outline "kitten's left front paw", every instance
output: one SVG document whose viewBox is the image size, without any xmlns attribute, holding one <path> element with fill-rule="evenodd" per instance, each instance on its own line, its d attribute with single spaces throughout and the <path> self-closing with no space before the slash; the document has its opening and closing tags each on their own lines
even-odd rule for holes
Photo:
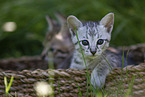
<svg viewBox="0 0 145 97">
<path fill-rule="evenodd" d="M 97 70 L 93 70 L 93 72 L 91 74 L 91 84 L 95 87 L 93 88 L 99 89 L 103 87 L 105 83 L 106 75 L 103 75 L 99 76 L 99 74 L 95 71 Z"/>
</svg>

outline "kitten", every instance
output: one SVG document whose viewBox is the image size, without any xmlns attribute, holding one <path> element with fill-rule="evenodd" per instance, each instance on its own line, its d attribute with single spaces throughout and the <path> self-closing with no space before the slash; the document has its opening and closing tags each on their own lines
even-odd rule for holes
<svg viewBox="0 0 145 97">
<path fill-rule="evenodd" d="M 87 67 L 87 69 L 91 69 L 93 70 L 91 74 L 91 83 L 94 87 L 98 89 L 103 87 L 105 83 L 105 80 L 107 75 L 113 67 L 121 66 L 121 58 L 113 53 L 109 52 L 111 51 L 105 50 L 109 47 L 109 43 L 111 39 L 111 33 L 113 28 L 114 20 L 114 14 L 112 13 L 110 13 L 108 14 L 102 18 L 100 22 L 94 22 L 90 21 L 85 23 L 83 23 L 78 19 L 74 16 L 72 15 L 67 18 L 67 22 L 71 36 L 72 41 L 75 46 L 75 48 L 71 64 L 70 68 L 77 69 L 86 69 L 85 63 L 83 59 L 79 43 L 81 44 L 83 54 L 84 54 Z M 79 42 L 78 42 L 76 34 L 76 31 L 79 39 Z"/>
<path fill-rule="evenodd" d="M 61 14 L 57 13 L 55 13 L 55 15 L 58 20 L 59 24 L 54 20 L 53 20 L 48 16 L 46 16 L 46 19 L 48 23 L 49 27 L 48 32 L 47 31 L 46 36 L 44 42 L 43 41 L 44 48 L 41 55 L 43 59 L 47 60 L 45 61 L 51 61 L 52 59 L 55 67 L 55 68 L 60 69 L 65 69 L 69 68 L 70 63 L 72 56 L 72 52 L 74 47 L 71 40 L 71 36 L 68 30 L 67 23 L 66 25 L 66 20 Z M 51 58 L 48 56 L 52 55 Z"/>
</svg>

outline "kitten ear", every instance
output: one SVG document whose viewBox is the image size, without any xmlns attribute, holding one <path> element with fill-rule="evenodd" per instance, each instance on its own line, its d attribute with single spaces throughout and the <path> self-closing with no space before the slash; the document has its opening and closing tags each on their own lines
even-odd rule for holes
<svg viewBox="0 0 145 97">
<path fill-rule="evenodd" d="M 46 18 L 47 24 L 48 22 L 49 30 L 48 28 L 49 32 L 53 31 L 54 27 L 54 25 L 52 20 L 47 14 Z"/>
<path fill-rule="evenodd" d="M 75 16 L 71 15 L 67 18 L 67 23 L 68 27 L 72 29 L 74 33 L 74 30 L 77 29 L 82 26 L 82 25 L 81 21 L 76 18 Z"/>
<path fill-rule="evenodd" d="M 59 23 L 60 23 L 61 26 L 65 24 L 66 23 L 66 19 L 61 13 L 57 12 L 54 13 L 56 17 L 57 18 Z"/>
<path fill-rule="evenodd" d="M 101 19 L 100 24 L 105 26 L 107 28 L 107 32 L 110 33 L 112 32 L 114 21 L 114 13 L 110 13 L 108 14 Z"/>
</svg>

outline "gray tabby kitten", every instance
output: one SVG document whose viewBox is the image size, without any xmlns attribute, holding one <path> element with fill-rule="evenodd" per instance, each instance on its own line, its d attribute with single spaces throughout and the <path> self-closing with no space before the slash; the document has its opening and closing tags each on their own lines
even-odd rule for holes
<svg viewBox="0 0 145 97">
<path fill-rule="evenodd" d="M 77 39 L 76 32 L 77 30 L 77 34 L 85 57 L 87 68 L 87 69 L 91 69 L 93 70 L 91 74 L 91 82 L 94 87 L 98 89 L 103 87 L 105 83 L 105 80 L 107 75 L 113 67 L 116 67 L 121 65 L 121 58 L 110 52 L 106 50 L 109 46 L 109 43 L 111 39 L 111 33 L 113 28 L 114 20 L 114 14 L 112 13 L 110 13 L 103 17 L 99 23 L 88 21 L 90 22 L 83 23 L 78 19 L 74 16 L 72 15 L 67 18 L 67 21 L 73 44 L 75 45 L 75 49 L 72 60 L 70 68 L 77 69 L 86 69 L 85 63 L 84 62 L 79 44 Z"/>
</svg>

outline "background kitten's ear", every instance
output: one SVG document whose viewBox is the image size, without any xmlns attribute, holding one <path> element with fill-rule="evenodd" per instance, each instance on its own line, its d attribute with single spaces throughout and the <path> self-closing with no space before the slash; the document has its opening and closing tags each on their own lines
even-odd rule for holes
<svg viewBox="0 0 145 97">
<path fill-rule="evenodd" d="M 52 20 L 47 14 L 46 18 L 47 24 L 48 22 L 49 29 L 48 29 L 50 33 L 52 31 L 54 27 L 53 28 L 54 25 Z"/>
<path fill-rule="evenodd" d="M 54 13 L 56 17 L 58 20 L 58 21 L 62 27 L 66 22 L 66 19 L 61 13 L 57 12 Z"/>
<path fill-rule="evenodd" d="M 114 13 L 110 13 L 108 14 L 101 19 L 100 24 L 104 25 L 107 29 L 107 32 L 110 33 L 112 32 L 114 21 Z"/>
<path fill-rule="evenodd" d="M 76 29 L 77 29 L 82 26 L 81 20 L 80 22 L 75 16 L 72 15 L 68 17 L 67 20 L 68 27 L 72 29 L 74 31 Z"/>
<path fill-rule="evenodd" d="M 60 24 L 61 28 L 59 32 L 63 34 L 61 35 L 68 36 L 70 34 L 67 27 L 66 20 L 66 19 L 61 13 L 57 12 L 56 11 L 55 15 L 58 20 L 59 24 Z"/>
</svg>

